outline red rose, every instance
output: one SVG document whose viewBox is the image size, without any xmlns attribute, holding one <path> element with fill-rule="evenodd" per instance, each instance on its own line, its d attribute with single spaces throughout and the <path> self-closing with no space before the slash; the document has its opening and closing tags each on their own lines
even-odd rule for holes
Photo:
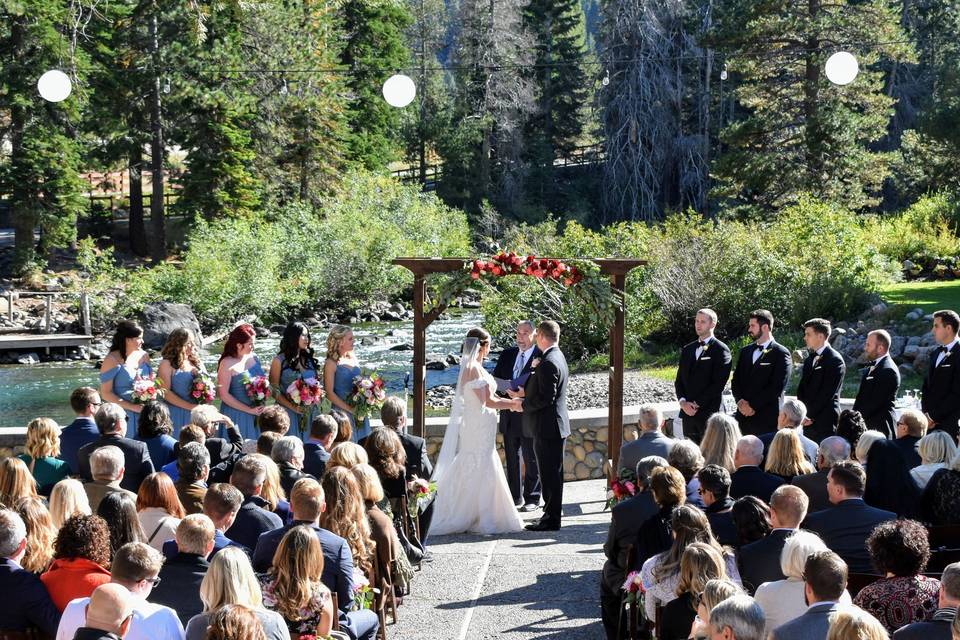
<svg viewBox="0 0 960 640">
<path fill-rule="evenodd" d="M 528 263 L 534 263 L 536 260 L 535 256 L 532 255 L 532 254 L 527 256 L 526 261 Z"/>
</svg>

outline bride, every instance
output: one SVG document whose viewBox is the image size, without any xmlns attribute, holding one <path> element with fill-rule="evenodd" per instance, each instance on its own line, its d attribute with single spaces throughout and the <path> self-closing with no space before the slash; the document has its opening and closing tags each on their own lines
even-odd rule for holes
<svg viewBox="0 0 960 640">
<path fill-rule="evenodd" d="M 430 535 L 438 535 L 468 532 L 490 534 L 520 531 L 524 526 L 516 510 L 496 448 L 498 425 L 497 409 L 520 410 L 520 400 L 500 399 L 495 395 L 496 385 L 494 378 L 481 366 L 490 349 L 490 334 L 481 328 L 474 328 L 468 332 L 462 350 L 459 377 L 447 429 L 433 478 L 438 486 Z"/>
</svg>

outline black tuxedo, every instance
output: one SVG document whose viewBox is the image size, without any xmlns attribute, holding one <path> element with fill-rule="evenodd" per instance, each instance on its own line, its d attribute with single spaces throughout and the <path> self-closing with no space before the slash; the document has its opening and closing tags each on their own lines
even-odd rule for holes
<svg viewBox="0 0 960 640">
<path fill-rule="evenodd" d="M 120 487 L 137 494 L 142 480 L 155 471 L 147 446 L 144 442 L 126 438 L 119 434 L 101 436 L 95 441 L 81 447 L 78 453 L 78 459 L 81 478 L 85 481 L 92 481 L 90 462 L 90 456 L 96 449 L 110 445 L 118 447 L 124 455 L 124 475 L 120 483 Z"/>
<path fill-rule="evenodd" d="M 840 414 L 840 394 L 846 369 L 844 361 L 837 351 L 827 344 L 819 357 L 813 350 L 804 361 L 802 369 L 802 376 L 797 389 L 797 398 L 807 407 L 807 416 L 813 423 L 804 427 L 804 434 L 818 444 L 826 437 L 834 435 Z"/>
<path fill-rule="evenodd" d="M 898 518 L 895 513 L 875 508 L 868 505 L 861 499 L 854 498 L 845 500 L 828 509 L 809 514 L 801 527 L 819 535 L 826 545 L 846 562 L 850 572 L 861 573 L 869 573 L 875 571 L 866 544 L 866 540 L 878 524 Z"/>
<path fill-rule="evenodd" d="M 896 417 L 894 408 L 896 395 L 900 384 L 900 375 L 897 367 L 889 356 L 884 356 L 872 367 L 864 368 L 860 387 L 857 393 L 853 409 L 861 413 L 868 429 L 876 430 L 885 434 L 889 438 L 895 433 Z"/>
<path fill-rule="evenodd" d="M 766 582 L 784 579 L 785 577 L 781 570 L 780 556 L 788 537 L 793 534 L 794 530 L 784 529 L 772 530 L 766 537 L 741 547 L 737 553 L 738 564 L 743 584 L 750 593 L 754 593 L 759 585 Z"/>
<path fill-rule="evenodd" d="M 603 548 L 606 560 L 603 566 L 601 580 L 601 616 L 608 638 L 619 638 L 617 630 L 620 623 L 621 593 L 620 589 L 630 568 L 627 564 L 628 550 L 636 541 L 641 526 L 650 518 L 658 513 L 658 508 L 650 491 L 644 491 L 615 505 L 611 511 L 611 520 L 606 541 Z"/>
<path fill-rule="evenodd" d="M 562 514 L 564 440 L 571 434 L 567 406 L 567 384 L 569 375 L 566 360 L 558 347 L 552 346 L 542 355 L 541 361 L 528 378 L 524 387 L 523 414 L 523 431 L 525 436 L 533 438 L 535 451 L 539 467 L 542 491 L 545 503 L 542 523 L 559 526 Z"/>
<path fill-rule="evenodd" d="M 946 431 L 956 439 L 958 432 L 958 420 L 960 420 L 960 344 L 952 348 L 944 358 L 939 366 L 935 366 L 940 350 L 931 352 L 929 369 L 923 383 L 922 409 L 934 420 L 935 424 L 934 428 Z"/>
<path fill-rule="evenodd" d="M 515 504 L 539 504 L 541 493 L 539 470 L 535 453 L 533 439 L 523 434 L 523 414 L 511 411 L 500 411 L 499 429 L 503 437 L 508 485 Z M 516 345 L 503 351 L 497 361 L 493 374 L 495 378 L 510 380 L 514 378 L 513 373 L 520 350 Z M 539 348 L 534 345 L 531 357 L 525 362 L 520 374 L 532 372 L 532 361 L 542 356 Z M 520 460 L 521 454 L 523 458 L 524 471 L 522 480 Z"/>
<path fill-rule="evenodd" d="M 676 397 L 699 404 L 699 409 L 692 417 L 681 411 L 680 416 L 682 420 L 684 436 L 700 443 L 708 417 L 721 409 L 723 390 L 729 378 L 732 365 L 731 353 L 728 346 L 715 338 L 710 338 L 698 358 L 696 352 L 699 347 L 699 340 L 689 343 L 681 349 L 680 360 L 675 385 Z"/>
<path fill-rule="evenodd" d="M 748 345 L 740 351 L 737 364 L 733 374 L 732 390 L 735 401 L 746 400 L 756 413 L 752 417 L 743 416 L 738 410 L 736 417 L 743 435 L 759 435 L 776 430 L 777 421 L 785 390 L 792 371 L 792 362 L 789 350 L 772 340 L 754 364 L 753 356 L 756 351 L 761 351 L 758 345 Z"/>
<path fill-rule="evenodd" d="M 764 502 L 769 503 L 771 494 L 785 482 L 778 476 L 768 473 L 753 465 L 746 465 L 738 468 L 731 476 L 731 485 L 729 495 L 735 500 L 750 495 L 758 498 Z"/>
</svg>

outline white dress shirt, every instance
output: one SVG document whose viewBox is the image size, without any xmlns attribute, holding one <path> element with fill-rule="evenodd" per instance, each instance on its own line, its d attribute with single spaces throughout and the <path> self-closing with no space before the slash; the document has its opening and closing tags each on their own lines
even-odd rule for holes
<svg viewBox="0 0 960 640">
<path fill-rule="evenodd" d="M 941 364 L 942 360 L 946 358 L 948 354 L 957 348 L 958 343 L 960 343 L 960 338 L 955 338 L 952 342 L 947 345 L 943 345 L 945 351 L 940 351 L 936 360 L 935 367 L 939 366 Z"/>
<path fill-rule="evenodd" d="M 133 595 L 133 619 L 124 640 L 184 640 L 185 636 L 184 629 L 176 613 L 168 607 L 152 603 Z M 90 600 L 89 596 L 72 600 L 64 610 L 56 635 L 56 640 L 72 640 L 78 628 L 85 626 L 86 607 Z"/>
<path fill-rule="evenodd" d="M 524 367 L 525 367 L 532 357 L 535 346 L 531 346 L 527 350 L 518 352 L 514 365 L 513 376 L 514 379 L 518 378 L 521 374 Z"/>
</svg>

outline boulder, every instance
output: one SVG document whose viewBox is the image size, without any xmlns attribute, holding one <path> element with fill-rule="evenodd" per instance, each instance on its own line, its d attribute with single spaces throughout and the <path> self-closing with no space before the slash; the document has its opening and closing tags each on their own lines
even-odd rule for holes
<svg viewBox="0 0 960 640">
<path fill-rule="evenodd" d="M 30 365 L 39 364 L 41 360 L 40 359 L 39 355 L 33 352 L 28 353 L 19 355 L 16 359 L 17 363 L 24 365 Z"/>
<path fill-rule="evenodd" d="M 389 351 L 413 351 L 413 346 L 407 343 L 401 343 L 390 347 Z"/>
<path fill-rule="evenodd" d="M 891 338 L 890 354 L 892 358 L 899 358 L 903 353 L 907 343 L 907 339 L 903 336 L 895 335 Z"/>
<path fill-rule="evenodd" d="M 914 374 L 916 370 L 912 365 L 904 363 L 904 364 L 899 365 L 899 371 L 902 377 L 905 377 Z"/>
<path fill-rule="evenodd" d="M 399 321 L 403 320 L 403 313 L 397 313 L 391 310 L 387 310 L 380 313 L 380 318 L 382 321 L 391 322 Z"/>
<path fill-rule="evenodd" d="M 425 367 L 429 370 L 443 370 L 447 369 L 449 365 L 446 362 L 444 356 L 431 354 L 426 356 L 426 362 Z"/>
<path fill-rule="evenodd" d="M 178 328 L 184 328 L 192 332 L 197 345 L 202 345 L 202 335 L 199 322 L 189 305 L 165 302 L 151 303 L 144 307 L 141 320 L 144 332 L 143 338 L 145 347 L 154 351 L 162 348 L 171 332 Z"/>
<path fill-rule="evenodd" d="M 270 330 L 266 327 L 258 326 L 254 328 L 257 338 L 268 338 L 271 334 Z"/>
<path fill-rule="evenodd" d="M 385 343 L 385 339 L 381 337 L 373 335 L 365 336 L 360 338 L 360 344 L 363 346 L 370 346 L 377 345 Z"/>
</svg>

